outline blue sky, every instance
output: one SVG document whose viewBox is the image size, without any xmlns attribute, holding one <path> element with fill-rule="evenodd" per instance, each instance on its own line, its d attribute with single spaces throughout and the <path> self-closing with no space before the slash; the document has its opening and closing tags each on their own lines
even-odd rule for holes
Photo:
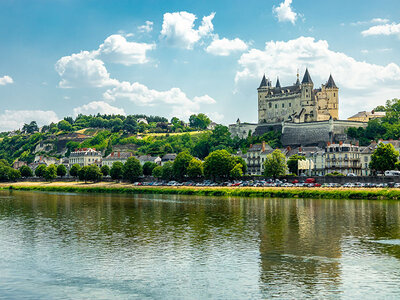
<svg viewBox="0 0 400 300">
<path fill-rule="evenodd" d="M 215 121 L 227 124 L 234 122 L 239 116 L 242 121 L 254 122 L 257 118 L 257 99 L 256 90 L 264 72 L 274 83 L 278 75 L 282 85 L 292 84 L 296 79 L 296 69 L 300 70 L 301 77 L 308 66 L 315 88 L 325 83 L 331 72 L 339 88 L 340 117 L 345 118 L 361 110 L 369 110 L 391 98 L 400 97 L 399 43 L 400 39 L 399 1 L 303 1 L 298 0 L 254 1 L 65 1 L 15 1 L 2 0 L 0 6 L 0 131 L 18 128 L 25 122 L 35 120 L 42 124 L 83 113 L 112 113 L 133 114 L 142 113 L 170 117 L 177 116 L 186 120 L 191 113 L 205 112 Z"/>
</svg>

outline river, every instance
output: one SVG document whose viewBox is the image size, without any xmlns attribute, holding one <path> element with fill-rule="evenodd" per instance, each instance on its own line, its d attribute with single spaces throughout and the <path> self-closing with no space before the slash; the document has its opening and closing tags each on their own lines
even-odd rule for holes
<svg viewBox="0 0 400 300">
<path fill-rule="evenodd" d="M 12 191 L 0 191 L 0 298 L 11 299 L 249 299 L 398 299 L 400 295 L 400 201 L 328 200 L 234 198 L 158 195 L 72 194 Z"/>
</svg>

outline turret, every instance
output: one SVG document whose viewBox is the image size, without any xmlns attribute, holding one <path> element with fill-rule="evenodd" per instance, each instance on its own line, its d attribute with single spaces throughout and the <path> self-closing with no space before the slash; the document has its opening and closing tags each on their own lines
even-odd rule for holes
<svg viewBox="0 0 400 300">
<path fill-rule="evenodd" d="M 261 82 L 259 88 L 266 87 L 268 86 L 267 80 L 266 79 L 265 74 L 264 74 Z"/>
<path fill-rule="evenodd" d="M 275 88 L 279 88 L 280 90 L 281 86 L 280 81 L 279 82 L 279 77 L 277 77 L 277 79 L 276 83 Z"/>
<path fill-rule="evenodd" d="M 333 119 L 337 120 L 338 118 L 338 103 L 339 99 L 338 98 L 338 94 L 339 90 L 335 83 L 335 82 L 331 74 L 326 84 L 325 85 L 325 90 L 327 97 L 327 104 L 329 112 Z"/>
<path fill-rule="evenodd" d="M 313 82 L 309 73 L 307 67 L 301 83 L 301 106 L 306 109 L 305 113 L 305 117 L 304 121 L 307 122 L 316 120 L 317 114 L 316 110 L 315 99 L 313 91 Z"/>
</svg>

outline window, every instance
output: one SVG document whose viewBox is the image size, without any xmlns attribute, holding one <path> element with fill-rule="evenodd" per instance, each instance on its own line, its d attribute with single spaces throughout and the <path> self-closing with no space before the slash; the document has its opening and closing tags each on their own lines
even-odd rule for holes
<svg viewBox="0 0 400 300">
<path fill-rule="evenodd" d="M 275 104 L 275 109 L 277 109 L 277 104 Z"/>
<path fill-rule="evenodd" d="M 282 108 L 284 108 L 284 103 L 282 103 Z"/>
<path fill-rule="evenodd" d="M 289 103 L 289 107 L 291 107 L 291 103 Z"/>
<path fill-rule="evenodd" d="M 272 103 L 270 101 L 269 106 L 270 109 L 272 107 Z"/>
<path fill-rule="evenodd" d="M 334 92 L 334 96 L 335 98 L 335 94 Z"/>
</svg>

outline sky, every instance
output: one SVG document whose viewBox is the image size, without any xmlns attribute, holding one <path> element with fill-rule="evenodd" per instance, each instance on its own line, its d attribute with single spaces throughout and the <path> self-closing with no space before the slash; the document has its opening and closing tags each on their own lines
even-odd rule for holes
<svg viewBox="0 0 400 300">
<path fill-rule="evenodd" d="M 0 131 L 18 129 L 25 123 L 35 120 L 41 125 L 79 114 L 136 114 L 159 115 L 169 118 L 176 116 L 186 121 L 191 114 L 202 112 L 207 114 L 213 121 L 227 125 L 236 121 L 257 122 L 257 89 L 264 73 L 274 84 L 278 75 L 282 85 L 292 85 L 296 80 L 297 69 L 302 76 L 308 67 L 315 89 L 326 83 L 331 73 L 339 89 L 339 118 L 344 119 L 360 111 L 371 110 L 376 106 L 385 104 L 386 100 L 400 97 L 400 0 L 365 1 L 355 0 L 318 1 L 304 0 L 225 1 L 153 0 L 142 1 L 72 0 L 1 0 L 0 5 Z"/>
</svg>

